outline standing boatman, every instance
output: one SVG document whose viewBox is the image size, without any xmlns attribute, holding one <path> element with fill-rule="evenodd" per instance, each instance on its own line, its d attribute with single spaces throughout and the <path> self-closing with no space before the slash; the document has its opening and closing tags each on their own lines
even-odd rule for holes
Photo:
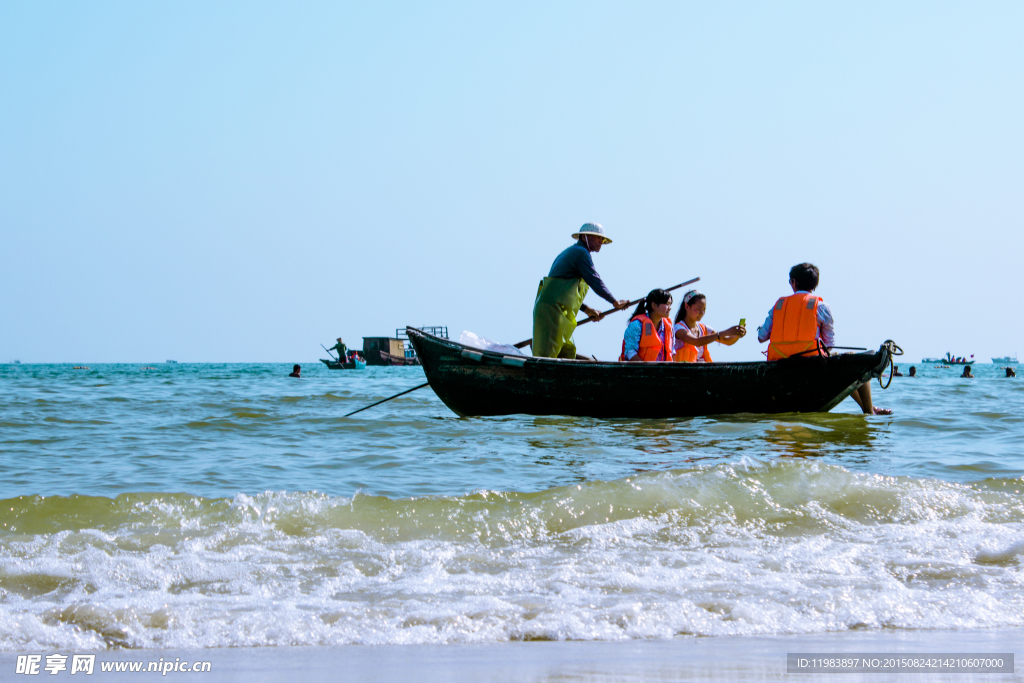
<svg viewBox="0 0 1024 683">
<path fill-rule="evenodd" d="M 339 357 L 339 362 L 347 362 L 348 351 L 347 347 L 343 342 L 342 338 L 337 338 L 337 343 L 329 350 L 333 350 L 337 352 Z"/>
<path fill-rule="evenodd" d="M 609 244 L 613 241 L 606 237 L 602 225 L 595 223 L 585 223 L 578 232 L 571 234 L 577 243 L 567 248 L 556 257 L 548 275 L 540 282 L 533 312 L 533 329 L 532 350 L 535 357 L 576 359 L 577 353 L 572 336 L 577 324 L 576 317 L 581 310 L 593 320 L 600 320 L 603 314 L 583 304 L 583 299 L 591 288 L 601 297 L 610 303 L 618 310 L 628 306 L 628 301 L 615 299 L 595 269 L 591 254 L 598 252 L 604 244 Z"/>
</svg>

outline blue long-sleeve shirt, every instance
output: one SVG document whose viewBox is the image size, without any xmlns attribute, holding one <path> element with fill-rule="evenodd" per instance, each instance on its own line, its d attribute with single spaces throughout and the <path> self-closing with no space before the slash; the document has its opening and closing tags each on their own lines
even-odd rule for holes
<svg viewBox="0 0 1024 683">
<path fill-rule="evenodd" d="M 596 294 L 610 303 L 615 304 L 616 300 L 596 271 L 589 249 L 581 241 L 567 248 L 556 257 L 549 272 L 548 277 L 564 279 L 581 278 Z"/>
<path fill-rule="evenodd" d="M 624 356 L 628 361 L 638 354 L 640 341 L 642 336 L 642 324 L 640 320 L 633 319 L 628 324 L 624 334 Z M 659 351 L 656 361 L 671 361 L 675 348 L 674 344 L 675 340 L 673 335 L 669 341 L 670 358 L 664 358 L 664 350 Z M 664 335 L 662 331 L 662 326 L 660 323 L 654 331 L 660 341 L 664 344 Z"/>
</svg>

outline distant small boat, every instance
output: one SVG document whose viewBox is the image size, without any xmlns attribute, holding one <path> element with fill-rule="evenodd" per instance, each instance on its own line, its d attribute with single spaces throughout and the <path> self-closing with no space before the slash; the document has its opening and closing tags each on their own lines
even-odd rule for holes
<svg viewBox="0 0 1024 683">
<path fill-rule="evenodd" d="M 177 361 L 175 360 L 166 360 L 165 362 L 168 364 L 177 364 Z"/>
<path fill-rule="evenodd" d="M 382 363 L 383 365 L 398 366 L 421 365 L 420 359 L 416 356 L 400 356 L 383 351 L 379 351 Z"/>
<path fill-rule="evenodd" d="M 1004 357 L 995 357 L 991 359 L 994 364 L 1009 365 L 1014 365 L 1018 364 L 1018 360 L 1016 354 L 1012 357 L 1008 356 Z"/>
<path fill-rule="evenodd" d="M 22 361 L 18 360 L 12 360 L 12 364 L 15 365 L 20 365 Z"/>
<path fill-rule="evenodd" d="M 950 354 L 947 353 L 947 357 L 935 358 L 923 358 L 921 362 L 923 363 L 938 363 L 948 365 L 972 365 L 977 362 L 972 355 L 970 358 L 954 357 Z"/>
<path fill-rule="evenodd" d="M 333 370 L 348 369 L 364 369 L 366 366 L 366 361 L 361 358 L 357 357 L 352 361 L 346 362 L 342 362 L 332 359 L 320 359 L 328 368 Z"/>
</svg>

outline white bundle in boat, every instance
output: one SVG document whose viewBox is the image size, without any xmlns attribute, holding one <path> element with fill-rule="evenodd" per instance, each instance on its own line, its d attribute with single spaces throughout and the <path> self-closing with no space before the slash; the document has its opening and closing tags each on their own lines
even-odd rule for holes
<svg viewBox="0 0 1024 683">
<path fill-rule="evenodd" d="M 459 342 L 464 345 L 508 355 L 525 355 L 521 350 L 511 345 L 504 344 L 500 344 L 490 339 L 479 336 L 472 332 L 464 330 L 460 336 Z"/>
</svg>

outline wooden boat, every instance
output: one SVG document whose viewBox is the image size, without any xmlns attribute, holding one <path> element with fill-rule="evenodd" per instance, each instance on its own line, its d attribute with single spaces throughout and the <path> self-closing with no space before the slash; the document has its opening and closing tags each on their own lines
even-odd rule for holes
<svg viewBox="0 0 1024 683">
<path fill-rule="evenodd" d="M 891 359 L 891 348 L 884 344 L 877 352 L 788 359 L 772 362 L 700 363 L 638 363 L 548 359 L 508 355 L 482 350 L 407 328 L 408 335 L 420 358 L 430 385 L 442 401 L 459 416 L 476 416 L 517 414 L 639 418 L 656 418 L 745 413 L 826 412 L 836 406 L 863 382 L 880 376 Z"/>
<path fill-rule="evenodd" d="M 969 358 L 964 358 L 954 357 L 947 353 L 947 356 L 943 358 L 923 358 L 921 362 L 922 364 L 931 363 L 939 363 L 946 366 L 961 365 L 972 365 L 976 362 L 973 356 Z"/>
<path fill-rule="evenodd" d="M 346 369 L 364 369 L 367 363 L 363 360 L 358 358 L 353 361 L 345 362 L 340 362 L 332 358 L 333 359 L 320 359 L 328 368 L 333 370 Z"/>
<path fill-rule="evenodd" d="M 420 360 L 416 357 L 409 357 L 392 354 L 383 351 L 379 351 L 382 363 L 385 365 L 396 366 L 401 366 L 420 365 Z"/>
</svg>

